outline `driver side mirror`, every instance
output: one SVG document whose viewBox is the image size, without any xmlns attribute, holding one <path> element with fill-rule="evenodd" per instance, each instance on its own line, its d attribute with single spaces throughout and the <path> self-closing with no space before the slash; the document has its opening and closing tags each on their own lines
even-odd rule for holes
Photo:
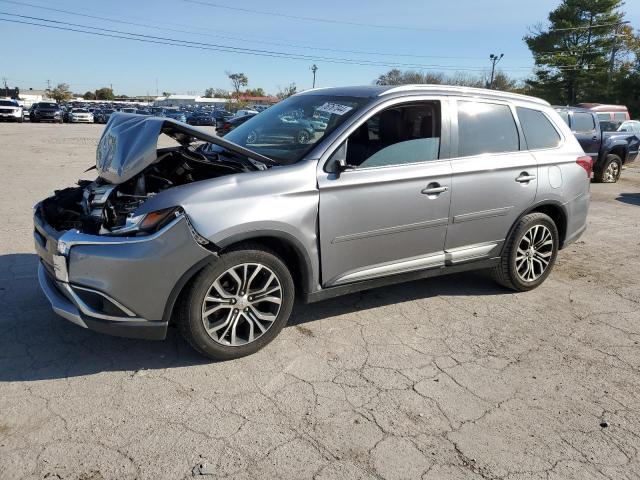
<svg viewBox="0 0 640 480">
<path fill-rule="evenodd" d="M 348 140 L 345 140 L 341 145 L 331 156 L 327 164 L 327 172 L 330 173 L 338 174 L 344 171 L 355 168 L 347 163 L 347 146 Z"/>
</svg>

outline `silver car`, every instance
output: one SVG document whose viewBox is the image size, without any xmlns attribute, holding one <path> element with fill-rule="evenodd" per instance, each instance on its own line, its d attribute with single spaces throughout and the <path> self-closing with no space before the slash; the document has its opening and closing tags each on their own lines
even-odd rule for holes
<svg viewBox="0 0 640 480">
<path fill-rule="evenodd" d="M 274 339 L 289 319 L 295 296 L 309 302 L 394 283 L 474 269 L 487 269 L 502 286 L 521 292 L 537 287 L 549 276 L 559 250 L 577 239 L 586 228 L 592 163 L 564 122 L 546 102 L 529 97 L 486 90 L 443 86 L 418 85 L 395 87 L 376 86 L 317 89 L 298 94 L 262 112 L 222 138 L 170 119 L 122 113 L 113 113 L 98 145 L 96 165 L 98 178 L 55 193 L 35 206 L 35 246 L 41 260 L 38 273 L 41 287 L 58 314 L 83 327 L 121 336 L 163 339 L 170 324 L 175 323 L 189 343 L 200 353 L 215 359 L 229 359 L 253 353 Z M 255 134 L 292 117 L 310 123 L 321 116 L 325 121 L 304 143 L 289 135 L 261 137 Z M 169 148 L 157 148 L 159 135 L 171 136 L 180 145 Z"/>
</svg>

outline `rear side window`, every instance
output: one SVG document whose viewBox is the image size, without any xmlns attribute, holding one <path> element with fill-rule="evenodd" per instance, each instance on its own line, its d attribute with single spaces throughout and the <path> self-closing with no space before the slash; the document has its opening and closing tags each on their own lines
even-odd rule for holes
<svg viewBox="0 0 640 480">
<path fill-rule="evenodd" d="M 611 120 L 611 117 L 609 113 L 601 113 L 597 115 L 599 120 L 603 121 L 607 121 Z"/>
<path fill-rule="evenodd" d="M 614 120 L 619 121 L 624 121 L 627 119 L 626 114 L 627 113 L 620 112 L 618 113 L 614 113 Z"/>
<path fill-rule="evenodd" d="M 491 153 L 511 152 L 519 150 L 519 136 L 514 118 L 509 107 L 505 105 L 468 101 L 458 101 L 458 127 L 459 149 L 458 156 L 463 157 Z"/>
<path fill-rule="evenodd" d="M 528 149 L 532 150 L 537 149 L 553 148 L 559 145 L 560 141 L 560 136 L 554 127 L 543 112 L 529 108 L 517 107 L 516 110 L 521 124 Z"/>
<path fill-rule="evenodd" d="M 574 112 L 573 116 L 574 122 L 574 131 L 580 133 L 589 133 L 595 130 L 595 123 L 592 115 L 588 113 Z"/>
</svg>

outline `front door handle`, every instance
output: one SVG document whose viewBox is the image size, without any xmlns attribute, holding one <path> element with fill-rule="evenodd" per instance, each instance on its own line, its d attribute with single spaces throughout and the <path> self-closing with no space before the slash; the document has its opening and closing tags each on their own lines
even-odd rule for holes
<svg viewBox="0 0 640 480">
<path fill-rule="evenodd" d="M 421 191 L 422 194 L 431 195 L 438 195 L 449 190 L 447 186 L 441 186 L 437 183 L 432 183 L 434 184 L 429 184 L 426 188 Z"/>
<path fill-rule="evenodd" d="M 530 175 L 526 172 L 522 172 L 515 180 L 516 182 L 523 183 L 527 183 L 531 181 L 536 179 L 536 175 Z"/>
</svg>

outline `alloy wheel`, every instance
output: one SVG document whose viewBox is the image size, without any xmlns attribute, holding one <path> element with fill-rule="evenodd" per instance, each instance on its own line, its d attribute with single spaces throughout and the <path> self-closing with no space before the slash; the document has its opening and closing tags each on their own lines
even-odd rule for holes
<svg viewBox="0 0 640 480">
<path fill-rule="evenodd" d="M 605 182 L 610 183 L 611 183 L 615 182 L 618 176 L 620 167 L 619 168 L 619 164 L 615 161 L 611 161 L 607 167 L 605 171 Z"/>
<path fill-rule="evenodd" d="M 523 282 L 532 282 L 536 280 L 545 273 L 551 261 L 554 251 L 554 243 L 551 231 L 544 225 L 535 225 L 528 230 L 523 236 L 520 241 L 517 248 L 515 261 L 517 274 Z"/>
<path fill-rule="evenodd" d="M 209 288 L 202 303 L 202 321 L 207 334 L 216 342 L 226 346 L 239 346 L 248 344 L 256 340 L 269 330 L 275 321 L 279 313 L 283 299 L 283 294 L 280 281 L 274 272 L 263 264 L 255 263 L 244 263 L 229 268 L 216 279 Z"/>
</svg>

